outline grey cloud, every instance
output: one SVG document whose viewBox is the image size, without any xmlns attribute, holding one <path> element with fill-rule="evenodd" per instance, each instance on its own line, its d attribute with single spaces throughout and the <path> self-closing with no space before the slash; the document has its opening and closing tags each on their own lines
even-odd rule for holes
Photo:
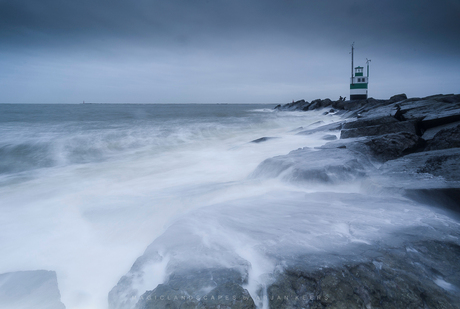
<svg viewBox="0 0 460 309">
<path fill-rule="evenodd" d="M 454 68 L 460 66 L 460 2 L 456 0 L 384 0 L 155 0 L 39 0 L 0 0 L 0 90 L 2 102 L 78 102 L 84 96 L 88 102 L 127 102 L 133 100 L 140 102 L 280 102 L 298 98 L 313 99 L 324 96 L 336 97 L 347 95 L 350 68 L 348 51 L 351 43 L 356 42 L 356 63 L 363 65 L 366 56 L 372 59 L 372 96 L 387 97 L 397 91 L 412 93 L 419 96 L 432 94 L 428 91 L 458 91 L 460 76 Z M 403 68 L 405 74 L 394 74 Z"/>
<path fill-rule="evenodd" d="M 134 44 L 139 41 L 154 45 L 171 44 L 179 46 L 190 44 L 208 44 L 214 40 L 237 40 L 243 37 L 258 41 L 260 36 L 271 35 L 274 42 L 281 40 L 283 36 L 299 40 L 305 39 L 305 45 L 310 41 L 328 41 L 332 44 L 341 44 L 360 39 L 369 44 L 408 44 L 425 46 L 424 42 L 428 42 L 432 49 L 439 48 L 460 52 L 460 43 L 456 39 L 460 30 L 460 3 L 455 0 L 427 1 L 381 1 L 359 0 L 354 1 L 332 0 L 317 1 L 299 0 L 266 0 L 262 1 L 240 0 L 179 0 L 157 1 L 140 0 L 132 1 L 85 0 L 81 1 L 54 0 L 29 1 L 25 0 L 0 1 L 0 32 L 4 44 L 15 46 L 39 44 L 81 44 L 85 42 L 95 43 L 108 38 L 120 40 Z"/>
</svg>

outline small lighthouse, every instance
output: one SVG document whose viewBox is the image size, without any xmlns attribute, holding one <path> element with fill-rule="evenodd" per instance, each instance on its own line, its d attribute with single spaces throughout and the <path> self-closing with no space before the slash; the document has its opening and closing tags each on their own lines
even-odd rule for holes
<svg viewBox="0 0 460 309">
<path fill-rule="evenodd" d="M 350 86 L 350 100 L 354 100 L 367 99 L 368 97 L 368 90 L 369 68 L 369 64 L 370 60 L 367 60 L 366 65 L 367 63 L 367 76 L 364 76 L 364 71 L 363 73 L 364 68 L 360 66 L 354 67 L 353 59 L 354 55 L 354 44 L 353 42 L 351 54 L 352 60 L 351 64 L 352 66 Z"/>
</svg>

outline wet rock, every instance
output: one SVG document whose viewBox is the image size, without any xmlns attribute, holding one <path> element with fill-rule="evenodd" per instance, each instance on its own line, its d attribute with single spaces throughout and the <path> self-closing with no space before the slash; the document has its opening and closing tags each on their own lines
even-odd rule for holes
<svg viewBox="0 0 460 309">
<path fill-rule="evenodd" d="M 385 123 L 378 125 L 374 125 L 342 130 L 340 138 L 342 139 L 349 138 L 364 136 L 374 136 L 402 132 L 416 134 L 416 128 L 414 123 L 409 121 L 403 121 L 399 122 L 393 122 Z"/>
<path fill-rule="evenodd" d="M 321 100 L 320 107 L 322 108 L 327 107 L 332 105 L 332 101 L 328 98 L 327 98 L 323 100 Z"/>
<path fill-rule="evenodd" d="M 201 298 L 200 302 L 197 307 L 197 309 L 254 309 L 256 308 L 255 304 L 248 291 L 245 289 L 243 289 L 240 285 L 233 283 L 228 282 L 215 288 L 209 293 L 205 296 Z"/>
<path fill-rule="evenodd" d="M 294 102 L 282 105 L 277 105 L 274 109 L 281 111 L 289 111 L 302 110 L 310 105 L 310 103 L 304 100 L 299 100 Z"/>
<path fill-rule="evenodd" d="M 407 99 L 407 98 L 406 94 L 402 93 L 402 94 L 395 95 L 391 97 L 390 96 L 389 103 L 399 102 Z"/>
<path fill-rule="evenodd" d="M 456 122 L 455 122 L 439 126 L 431 128 L 428 129 L 423 132 L 422 138 L 428 141 L 432 139 L 433 139 L 434 135 L 435 135 L 440 131 L 444 129 L 449 129 L 454 128 L 459 125 L 460 125 L 460 121 Z"/>
<path fill-rule="evenodd" d="M 166 282 L 158 285 L 154 290 L 145 292 L 140 298 L 135 307 L 139 309 L 176 308 L 220 308 L 255 308 L 254 302 L 247 291 L 240 286 L 245 283 L 240 273 L 234 269 L 216 268 L 210 269 L 195 269 L 176 272 L 170 275 Z"/>
<path fill-rule="evenodd" d="M 272 139 L 276 139 L 278 137 L 263 137 L 256 139 L 250 142 L 253 143 L 259 143 L 267 141 Z"/>
<path fill-rule="evenodd" d="M 328 134 L 326 135 L 325 135 L 321 138 L 324 140 L 336 140 L 337 138 L 337 136 L 336 135 Z"/>
<path fill-rule="evenodd" d="M 347 101 L 343 103 L 343 107 L 341 107 L 345 110 L 353 111 L 357 110 L 361 108 L 367 104 L 367 100 L 353 100 L 351 101 Z"/>
<path fill-rule="evenodd" d="M 414 152 L 421 148 L 425 145 L 425 141 L 415 134 L 403 132 L 399 133 L 385 135 L 370 139 L 369 141 L 365 142 L 372 152 L 373 156 L 382 161 L 392 160 L 400 157 Z"/>
<path fill-rule="evenodd" d="M 64 305 L 60 300 L 60 293 L 58 287 L 56 273 L 53 271 L 37 270 L 35 271 L 22 271 L 0 274 L 0 308 L 23 308 L 46 309 L 65 309 Z"/>
<path fill-rule="evenodd" d="M 290 182 L 306 182 L 337 183 L 351 181 L 359 179 L 366 176 L 366 169 L 374 168 L 365 155 L 346 149 L 325 149 L 313 150 L 306 148 L 293 151 L 287 155 L 270 158 L 262 162 L 256 169 L 253 174 L 254 177 L 263 177 L 274 178 L 279 177 Z"/>
<path fill-rule="evenodd" d="M 385 116 L 387 117 L 380 117 L 361 119 L 354 121 L 347 122 L 343 124 L 343 129 L 353 129 L 366 127 L 379 125 L 399 122 L 395 118 L 390 116 Z"/>
<path fill-rule="evenodd" d="M 405 196 L 419 203 L 436 207 L 441 207 L 447 209 L 451 211 L 451 215 L 460 219 L 460 186 L 454 187 L 430 187 L 426 186 L 420 188 L 406 189 L 404 193 Z"/>
<path fill-rule="evenodd" d="M 429 141 L 427 145 L 426 150 L 436 150 L 452 148 L 460 148 L 460 125 L 453 128 L 440 130 L 433 138 L 433 139 Z"/>
<path fill-rule="evenodd" d="M 356 263 L 347 263 L 337 266 L 314 270 L 305 269 L 301 260 L 297 265 L 288 267 L 285 271 L 278 274 L 275 281 L 267 290 L 271 308 L 410 308 L 453 308 L 457 308 L 460 304 L 460 298 L 457 293 L 460 269 L 455 257 L 460 253 L 460 246 L 454 243 L 428 240 L 407 243 L 404 250 L 395 250 L 381 248 L 377 257 L 366 262 Z"/>
<path fill-rule="evenodd" d="M 318 132 L 329 131 L 334 131 L 341 130 L 343 122 L 338 122 L 334 123 L 325 125 L 312 129 L 303 130 L 303 131 L 296 133 L 299 135 L 308 135 L 313 134 Z"/>
<path fill-rule="evenodd" d="M 398 159 L 386 162 L 380 169 L 383 174 L 392 177 L 397 177 L 402 176 L 407 177 L 411 175 L 422 174 L 429 174 L 433 176 L 438 176 L 448 181 L 460 181 L 460 165 L 457 163 L 460 162 L 460 148 L 450 148 L 452 149 L 436 150 L 410 154 Z"/>
<path fill-rule="evenodd" d="M 321 107 L 321 103 L 322 101 L 321 99 L 317 99 L 311 102 L 311 103 L 306 110 L 313 110 L 317 109 Z"/>
</svg>

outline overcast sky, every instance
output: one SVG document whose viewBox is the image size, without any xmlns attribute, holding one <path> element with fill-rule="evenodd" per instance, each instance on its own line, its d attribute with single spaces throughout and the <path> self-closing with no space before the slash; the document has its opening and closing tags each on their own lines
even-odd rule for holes
<svg viewBox="0 0 460 309">
<path fill-rule="evenodd" d="M 365 66 L 366 57 L 371 59 L 369 95 L 376 98 L 387 98 L 394 94 L 404 92 L 411 97 L 443 93 L 460 93 L 460 0 L 247 0 L 0 0 L 0 103 L 63 103 L 95 102 L 134 103 L 283 103 L 301 99 L 349 97 L 349 79 L 351 74 L 350 45 L 355 41 L 355 65 Z"/>
</svg>

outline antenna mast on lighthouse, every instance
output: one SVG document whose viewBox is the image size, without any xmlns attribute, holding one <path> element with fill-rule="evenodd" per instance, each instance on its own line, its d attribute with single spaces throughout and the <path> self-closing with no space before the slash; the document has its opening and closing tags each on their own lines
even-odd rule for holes
<svg viewBox="0 0 460 309">
<path fill-rule="evenodd" d="M 369 68 L 369 64 L 370 60 L 366 58 L 367 70 L 367 76 L 364 76 L 364 67 L 358 66 L 354 68 L 354 41 L 351 47 L 351 58 L 352 69 L 350 83 L 350 100 L 364 100 L 368 98 L 368 90 Z"/>
<path fill-rule="evenodd" d="M 354 41 L 351 46 L 351 75 L 352 85 L 353 83 L 353 79 L 354 75 L 353 77 L 354 63 L 353 65 L 354 57 Z"/>
</svg>

